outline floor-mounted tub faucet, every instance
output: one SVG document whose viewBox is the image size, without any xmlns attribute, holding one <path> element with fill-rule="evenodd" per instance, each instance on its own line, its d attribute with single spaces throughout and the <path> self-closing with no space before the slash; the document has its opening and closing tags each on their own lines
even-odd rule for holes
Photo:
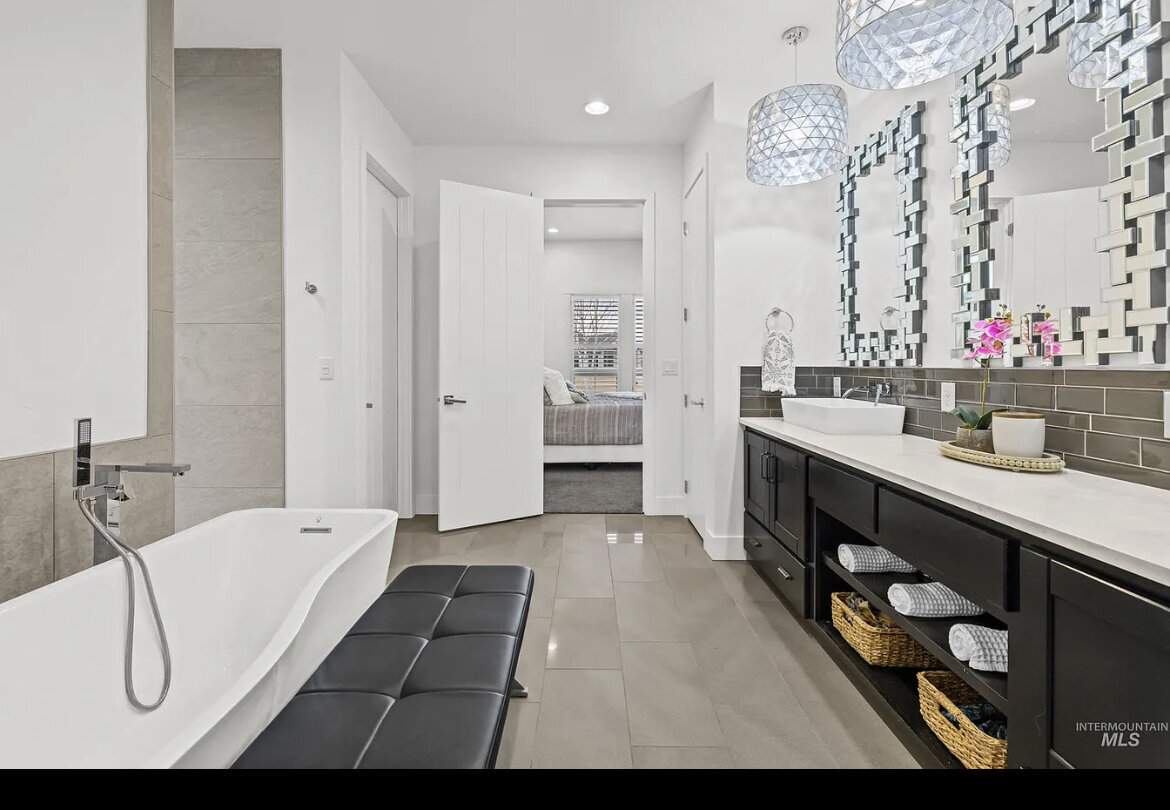
<svg viewBox="0 0 1170 810">
<path fill-rule="evenodd" d="M 94 560 L 96 564 L 118 557 L 122 560 L 126 574 L 128 612 L 124 666 L 125 690 L 130 703 L 140 711 L 152 711 L 162 705 L 168 695 L 171 682 L 171 656 L 163 622 L 148 567 L 139 552 L 121 541 L 120 507 L 133 497 L 122 479 L 123 473 L 143 473 L 166 474 L 178 477 L 191 470 L 191 466 L 186 464 L 96 465 L 92 462 L 92 419 L 76 420 L 76 439 L 74 451 L 74 496 L 85 519 L 94 528 Z M 147 703 L 138 698 L 133 679 L 133 653 L 137 589 L 133 562 L 137 562 L 140 568 L 159 637 L 163 660 L 164 677 L 159 696 L 155 702 Z"/>
</svg>

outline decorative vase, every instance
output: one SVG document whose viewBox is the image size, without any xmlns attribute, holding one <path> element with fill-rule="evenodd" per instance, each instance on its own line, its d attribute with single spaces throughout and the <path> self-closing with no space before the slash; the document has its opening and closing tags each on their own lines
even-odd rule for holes
<svg viewBox="0 0 1170 810">
<path fill-rule="evenodd" d="M 992 430 L 975 430 L 965 427 L 958 427 L 957 432 L 956 444 L 961 448 L 988 453 L 995 453 L 995 446 L 993 440 Z"/>
<path fill-rule="evenodd" d="M 1002 455 L 1020 458 L 1043 458 L 1046 441 L 1046 418 L 1040 414 L 1015 412 L 995 413 L 993 420 L 992 433 L 996 452 Z"/>
</svg>

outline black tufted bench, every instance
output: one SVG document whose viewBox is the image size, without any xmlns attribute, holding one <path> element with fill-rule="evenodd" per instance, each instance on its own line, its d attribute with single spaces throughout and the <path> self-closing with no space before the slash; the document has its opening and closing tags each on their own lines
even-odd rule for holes
<svg viewBox="0 0 1170 810">
<path fill-rule="evenodd" d="M 297 695 L 236 762 L 234 768 L 486 769 L 495 765 L 510 695 L 525 696 L 514 677 L 534 581 L 533 571 L 524 567 L 460 566 L 424 566 L 405 569 L 331 653 Z"/>
</svg>

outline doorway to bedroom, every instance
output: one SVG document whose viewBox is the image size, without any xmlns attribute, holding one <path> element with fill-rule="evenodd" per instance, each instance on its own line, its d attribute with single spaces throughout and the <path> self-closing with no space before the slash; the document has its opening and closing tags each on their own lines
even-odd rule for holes
<svg viewBox="0 0 1170 810">
<path fill-rule="evenodd" d="M 545 513 L 553 514 L 643 514 L 647 381 L 646 375 L 649 339 L 646 298 L 645 204 L 640 201 L 545 201 L 544 321 L 545 325 L 544 476 Z"/>
</svg>

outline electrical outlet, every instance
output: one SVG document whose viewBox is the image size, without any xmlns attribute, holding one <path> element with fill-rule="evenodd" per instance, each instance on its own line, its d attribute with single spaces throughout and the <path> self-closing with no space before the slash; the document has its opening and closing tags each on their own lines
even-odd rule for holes
<svg viewBox="0 0 1170 810">
<path fill-rule="evenodd" d="M 841 377 L 833 377 L 833 396 L 839 398 L 842 393 L 842 386 Z"/>
<path fill-rule="evenodd" d="M 941 386 L 941 411 L 948 413 L 952 411 L 956 408 L 956 384 L 953 382 L 943 382 Z"/>
</svg>

